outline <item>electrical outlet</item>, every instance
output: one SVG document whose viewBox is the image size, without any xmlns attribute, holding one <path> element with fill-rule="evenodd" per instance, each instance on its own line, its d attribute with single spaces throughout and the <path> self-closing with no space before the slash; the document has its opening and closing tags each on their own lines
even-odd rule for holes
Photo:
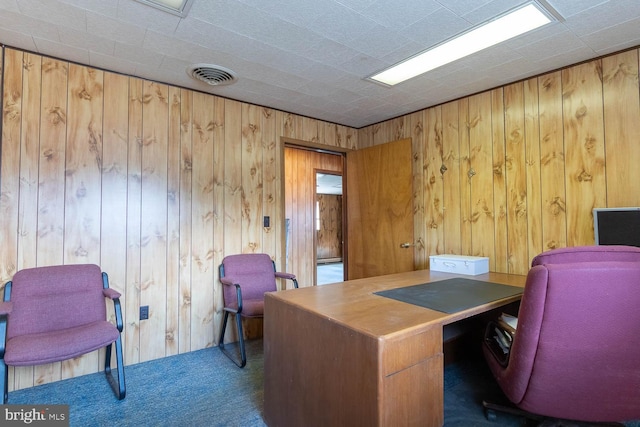
<svg viewBox="0 0 640 427">
<path fill-rule="evenodd" d="M 140 320 L 145 320 L 149 318 L 149 306 L 141 306 L 140 309 Z"/>
</svg>

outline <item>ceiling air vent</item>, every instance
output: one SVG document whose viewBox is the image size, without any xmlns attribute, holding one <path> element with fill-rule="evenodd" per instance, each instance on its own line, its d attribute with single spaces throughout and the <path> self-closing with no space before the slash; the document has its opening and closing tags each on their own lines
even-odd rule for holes
<svg viewBox="0 0 640 427">
<path fill-rule="evenodd" d="M 220 66 L 209 64 L 194 64 L 187 69 L 188 75 L 195 79 L 206 83 L 213 86 L 218 86 L 233 84 L 237 79 L 234 73 L 230 70 Z"/>
</svg>

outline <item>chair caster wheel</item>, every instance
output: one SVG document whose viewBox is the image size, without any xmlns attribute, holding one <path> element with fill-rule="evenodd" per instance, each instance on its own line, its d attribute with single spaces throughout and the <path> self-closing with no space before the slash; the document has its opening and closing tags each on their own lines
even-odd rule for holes
<svg viewBox="0 0 640 427">
<path fill-rule="evenodd" d="M 497 417 L 496 413 L 492 410 L 487 408 L 486 407 L 484 411 L 485 417 L 488 421 L 495 421 Z"/>
</svg>

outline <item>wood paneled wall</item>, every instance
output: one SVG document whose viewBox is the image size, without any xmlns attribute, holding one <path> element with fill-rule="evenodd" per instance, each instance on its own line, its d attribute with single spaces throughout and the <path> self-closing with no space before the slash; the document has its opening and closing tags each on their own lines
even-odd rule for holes
<svg viewBox="0 0 640 427">
<path fill-rule="evenodd" d="M 328 259 L 335 260 L 342 260 L 343 238 L 342 230 L 343 226 L 342 216 L 343 212 L 343 200 L 342 195 L 324 194 L 318 194 L 317 199 L 319 206 L 319 229 L 317 232 L 317 260 L 324 260 Z"/>
<path fill-rule="evenodd" d="M 2 139 L 0 173 L 0 279 L 4 284 L 19 269 L 41 265 L 93 262 L 110 274 L 111 286 L 123 293 L 126 365 L 213 346 L 220 330 L 220 292 L 216 268 L 225 255 L 242 252 L 267 252 L 285 269 L 285 186 L 292 192 L 291 182 L 282 182 L 284 169 L 283 138 L 351 149 L 412 137 L 415 227 L 415 268 L 427 268 L 429 254 L 448 253 L 490 256 L 491 270 L 525 274 L 532 256 L 546 249 L 593 243 L 591 208 L 598 206 L 640 206 L 640 95 L 638 87 L 638 49 L 631 50 L 488 91 L 357 130 L 292 114 L 5 48 L 2 75 Z M 101 370 L 98 356 L 94 354 L 64 363 L 10 370 L 10 390 Z M 299 276 L 302 287 L 313 283 L 313 242 L 291 245 L 289 270 Z M 139 322 L 139 306 L 150 305 L 150 319 Z M 271 216 L 271 228 L 262 227 L 262 216 Z M 294 199 L 311 194 L 298 188 Z M 304 161 L 297 168 L 312 167 Z"/>
<path fill-rule="evenodd" d="M 285 147 L 285 201 L 286 205 L 285 210 L 290 229 L 287 238 L 286 268 L 288 272 L 294 272 L 301 286 L 310 286 L 316 284 L 316 240 L 315 207 L 316 197 L 315 188 L 316 182 L 315 177 L 316 171 L 343 174 L 343 156 L 339 154 L 320 153 L 304 149 Z"/>
<path fill-rule="evenodd" d="M 548 249 L 594 243 L 592 211 L 594 207 L 640 206 L 640 95 L 638 82 L 639 50 L 633 49 L 484 92 L 361 129 L 358 134 L 359 147 L 379 144 L 405 137 L 413 137 L 413 160 L 415 228 L 415 268 L 428 268 L 428 255 L 448 253 L 490 257 L 491 271 L 527 274 L 531 259 L 537 254 Z"/>
<path fill-rule="evenodd" d="M 219 334 L 221 318 L 221 295 L 217 267 L 225 255 L 243 252 L 264 252 L 271 255 L 280 269 L 284 268 L 284 226 L 283 137 L 340 147 L 352 147 L 357 143 L 354 129 L 194 91 L 125 76 L 16 50 L 4 48 L 0 217 L 0 279 L 4 285 L 18 269 L 54 264 L 97 263 L 109 274 L 111 286 L 122 293 L 125 361 L 127 365 L 213 346 Z M 37 367 L 10 369 L 10 389 L 17 389 L 101 370 L 96 352 L 72 361 Z M 139 321 L 139 306 L 150 306 L 149 320 Z M 263 216 L 270 216 L 271 227 L 263 227 Z"/>
</svg>

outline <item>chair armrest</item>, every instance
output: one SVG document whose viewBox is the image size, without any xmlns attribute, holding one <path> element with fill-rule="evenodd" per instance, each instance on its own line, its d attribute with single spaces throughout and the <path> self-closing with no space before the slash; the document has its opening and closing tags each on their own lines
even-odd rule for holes
<svg viewBox="0 0 640 427">
<path fill-rule="evenodd" d="M 275 272 L 275 277 L 290 280 L 293 282 L 295 288 L 298 288 L 298 283 L 296 277 L 296 275 L 290 273 L 280 272 Z"/>
<path fill-rule="evenodd" d="M 117 291 L 111 288 L 105 288 L 107 289 L 103 289 L 103 292 L 104 296 L 112 300 L 114 300 L 121 297 L 121 294 Z"/>
<path fill-rule="evenodd" d="M 223 285 L 229 286 L 233 286 L 235 284 L 233 280 L 234 279 L 232 279 L 228 277 L 222 277 L 221 276 L 220 281 Z"/>
<path fill-rule="evenodd" d="M 122 315 L 121 304 L 119 299 L 121 295 L 119 292 L 109 287 L 109 281 L 108 276 L 106 272 L 102 272 L 103 286 L 103 295 L 107 298 L 109 298 L 113 301 L 116 320 L 116 326 L 119 332 L 123 332 L 123 320 Z"/>
<path fill-rule="evenodd" d="M 236 314 L 238 314 L 242 312 L 242 294 L 240 285 L 234 282 L 233 278 L 228 277 L 230 276 L 226 276 L 224 277 L 220 277 L 220 281 L 223 285 L 228 286 L 235 286 L 236 290 L 237 309 Z M 225 309 L 227 309 L 226 306 Z"/>
<path fill-rule="evenodd" d="M 0 315 L 7 315 L 11 313 L 12 311 L 12 303 L 10 302 L 0 302 Z"/>
</svg>

